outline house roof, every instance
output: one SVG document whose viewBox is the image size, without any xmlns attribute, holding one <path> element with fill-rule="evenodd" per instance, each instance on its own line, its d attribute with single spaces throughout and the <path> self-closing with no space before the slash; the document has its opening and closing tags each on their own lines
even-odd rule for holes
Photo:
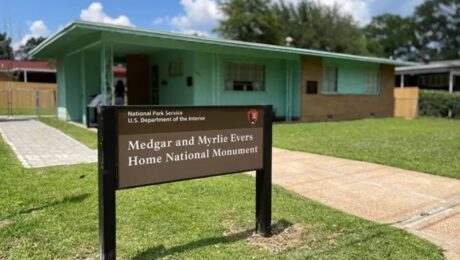
<svg viewBox="0 0 460 260">
<path fill-rule="evenodd" d="M 222 39 L 202 37 L 174 33 L 158 32 L 149 30 L 91 22 L 81 21 L 74 21 L 52 36 L 43 42 L 31 51 L 31 55 L 35 57 L 49 58 L 56 56 L 57 51 L 73 43 L 77 40 L 86 37 L 90 37 L 93 32 L 103 32 L 114 33 L 120 35 L 128 35 L 160 39 L 166 39 L 185 44 L 199 44 L 208 46 L 227 47 L 254 50 L 284 54 L 291 54 L 321 57 L 382 64 L 386 64 L 396 66 L 403 66 L 414 65 L 414 63 L 399 61 L 388 59 L 363 56 L 354 55 L 304 49 L 282 46 Z"/>
<path fill-rule="evenodd" d="M 409 74 L 414 74 L 437 73 L 445 73 L 454 70 L 460 71 L 460 60 L 444 60 L 442 61 L 434 61 L 424 64 L 419 64 L 411 66 L 396 68 L 396 73 L 399 74 L 405 74 L 405 73 Z"/>
<path fill-rule="evenodd" d="M 9 60 L 0 60 L 0 71 L 21 71 L 25 70 L 29 71 L 46 72 L 56 72 L 56 70 L 53 64 L 47 61 L 31 61 Z"/>
<path fill-rule="evenodd" d="M 31 61 L 9 60 L 0 60 L 0 71 L 12 72 L 19 71 L 47 72 L 56 72 L 55 65 L 47 61 Z M 126 67 L 113 66 L 113 71 L 115 76 L 122 77 L 126 75 Z"/>
</svg>

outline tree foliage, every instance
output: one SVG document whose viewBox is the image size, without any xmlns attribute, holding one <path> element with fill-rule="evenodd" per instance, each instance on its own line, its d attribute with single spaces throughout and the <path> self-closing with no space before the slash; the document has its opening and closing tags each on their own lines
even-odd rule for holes
<svg viewBox="0 0 460 260">
<path fill-rule="evenodd" d="M 437 60 L 448 59 L 456 59 L 460 58 L 460 0 L 426 0 L 416 7 L 413 15 L 408 17 L 401 17 L 396 15 L 386 14 L 379 16 L 373 18 L 370 24 L 365 27 L 364 31 L 369 41 L 368 48 L 371 53 L 378 56 L 392 57 L 407 60 L 421 61 L 427 59 Z"/>
<path fill-rule="evenodd" d="M 18 50 L 15 52 L 15 56 L 20 59 L 23 60 L 29 60 L 30 58 L 29 52 L 37 46 L 47 38 L 41 37 L 36 37 L 38 38 L 31 37 L 26 43 L 26 44 L 20 46 Z"/>
<path fill-rule="evenodd" d="M 14 59 L 13 48 L 12 50 L 11 43 L 11 39 L 12 38 L 8 37 L 6 33 L 0 33 L 0 59 Z"/>
<path fill-rule="evenodd" d="M 388 14 L 384 14 L 372 18 L 371 22 L 363 29 L 364 33 L 368 40 L 368 48 L 370 53 L 376 56 L 390 58 L 408 60 L 418 60 L 420 55 L 419 51 L 420 47 L 416 36 L 415 27 L 415 20 L 411 17 L 402 17 L 398 15 Z"/>
<path fill-rule="evenodd" d="M 215 30 L 221 37 L 231 39 L 281 45 L 286 45 L 286 36 L 293 39 L 292 46 L 296 47 L 344 53 L 371 55 L 382 57 L 414 61 L 419 61 L 423 59 L 460 59 L 460 0 L 426 0 L 417 6 L 413 15 L 406 17 L 390 14 L 385 14 L 373 17 L 370 23 L 363 28 L 359 27 L 350 15 L 342 13 L 337 6 L 320 5 L 318 1 L 308 0 L 303 0 L 295 4 L 288 4 L 284 1 L 270 0 L 225 0 L 220 4 L 225 17 Z"/>
<path fill-rule="evenodd" d="M 416 29 L 418 38 L 422 47 L 422 53 L 429 56 L 432 59 L 456 59 L 460 58 L 460 0 L 426 0 L 416 8 L 414 16 L 416 23 Z"/>
<path fill-rule="evenodd" d="M 318 2 L 306 1 L 301 1 L 296 5 L 283 3 L 275 4 L 275 11 L 282 22 L 282 32 L 284 32 L 284 36 L 289 36 L 293 38 L 293 46 L 301 48 L 313 49 L 343 53 L 360 54 L 366 54 L 366 42 L 362 33 L 351 15 L 342 13 L 337 5 L 331 7 L 319 4 Z"/>
<path fill-rule="evenodd" d="M 253 42 L 272 44 L 281 44 L 282 35 L 278 18 L 273 11 L 271 0 L 232 0 L 220 3 L 220 7 L 226 17 L 224 20 L 221 20 L 219 26 L 214 30 L 223 38 Z"/>
<path fill-rule="evenodd" d="M 367 54 L 366 41 L 363 34 L 351 16 L 340 12 L 337 6 L 330 7 L 311 1 L 302 1 L 295 5 L 282 2 L 267 0 L 231 0 L 221 3 L 221 7 L 226 17 L 215 30 L 221 37 L 238 40 L 271 44 L 285 45 L 287 36 L 293 39 L 292 45 L 294 47 L 355 54 Z"/>
</svg>

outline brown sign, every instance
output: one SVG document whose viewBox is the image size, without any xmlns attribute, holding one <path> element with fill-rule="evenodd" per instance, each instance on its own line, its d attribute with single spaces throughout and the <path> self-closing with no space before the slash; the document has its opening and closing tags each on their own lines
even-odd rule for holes
<svg viewBox="0 0 460 260">
<path fill-rule="evenodd" d="M 118 129 L 118 188 L 126 188 L 173 181 L 237 172 L 262 169 L 263 161 L 264 107 L 259 106 L 251 107 L 190 107 L 186 108 L 176 107 L 121 107 L 117 109 L 116 117 Z"/>
</svg>

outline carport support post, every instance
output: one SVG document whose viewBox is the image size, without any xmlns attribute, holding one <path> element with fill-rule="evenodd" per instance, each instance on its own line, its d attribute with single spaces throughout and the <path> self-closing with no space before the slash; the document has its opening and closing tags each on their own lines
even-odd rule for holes
<svg viewBox="0 0 460 260">
<path fill-rule="evenodd" d="M 263 144 L 263 169 L 256 171 L 256 233 L 266 236 L 271 236 L 272 197 L 272 118 L 273 120 L 272 105 L 264 107 L 264 135 Z"/>
<path fill-rule="evenodd" d="M 114 98 L 113 73 L 112 69 L 113 65 L 113 50 L 112 46 L 105 43 L 103 43 L 100 51 L 101 81 L 101 89 L 102 105 L 114 105 Z"/>
<path fill-rule="evenodd" d="M 116 146 L 114 141 L 116 138 L 115 126 L 116 122 L 115 111 L 114 107 L 99 107 L 98 120 L 98 165 L 99 171 L 98 175 L 99 197 L 99 233 L 100 255 L 100 260 L 114 260 L 116 257 L 116 209 L 115 205 L 116 193 Z"/>
<path fill-rule="evenodd" d="M 402 74 L 400 76 L 400 88 L 404 88 L 405 86 L 405 76 L 406 75 Z"/>
</svg>

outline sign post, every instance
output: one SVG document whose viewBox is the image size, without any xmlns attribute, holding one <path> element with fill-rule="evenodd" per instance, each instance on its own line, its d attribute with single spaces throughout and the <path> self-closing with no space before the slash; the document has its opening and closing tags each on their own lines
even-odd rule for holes
<svg viewBox="0 0 460 260">
<path fill-rule="evenodd" d="M 242 106 L 180 107 L 138 106 L 107 106 L 100 107 L 98 124 L 99 178 L 99 219 L 100 259 L 116 259 L 116 191 L 118 190 L 192 179 L 256 170 L 255 232 L 269 237 L 271 224 L 272 136 L 272 106 Z"/>
<path fill-rule="evenodd" d="M 99 228 L 100 258 L 105 260 L 116 259 L 116 176 L 117 169 L 116 143 L 110 141 L 116 139 L 116 129 L 113 127 L 116 121 L 115 116 L 115 111 L 113 108 L 102 109 L 99 114 L 99 122 L 105 122 L 98 125 L 98 160 L 99 176 L 98 180 L 99 188 Z"/>
<path fill-rule="evenodd" d="M 256 228 L 255 226 L 256 233 L 260 234 L 264 236 L 269 236 L 271 232 L 270 227 L 271 229 L 272 200 L 272 136 L 272 108 L 264 110 L 264 118 L 263 161 L 263 168 L 256 171 Z"/>
</svg>

